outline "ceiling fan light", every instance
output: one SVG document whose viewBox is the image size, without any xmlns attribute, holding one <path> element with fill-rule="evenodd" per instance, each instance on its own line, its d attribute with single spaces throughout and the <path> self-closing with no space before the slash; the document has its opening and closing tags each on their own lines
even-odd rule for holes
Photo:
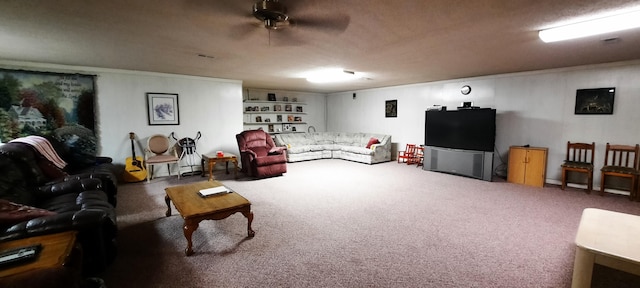
<svg viewBox="0 0 640 288">
<path fill-rule="evenodd" d="M 631 29 L 640 27 L 640 10 L 632 12 L 605 17 L 567 25 L 552 28 L 539 31 L 539 36 L 542 41 L 547 43 L 586 37 Z"/>
</svg>

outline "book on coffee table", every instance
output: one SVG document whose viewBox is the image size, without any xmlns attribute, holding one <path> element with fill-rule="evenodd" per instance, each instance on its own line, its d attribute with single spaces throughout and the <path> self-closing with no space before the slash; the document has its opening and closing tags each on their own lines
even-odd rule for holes
<svg viewBox="0 0 640 288">
<path fill-rule="evenodd" d="M 207 197 L 224 194 L 230 193 L 234 192 L 232 190 L 225 186 L 220 186 L 216 187 L 199 190 L 198 193 L 201 197 Z"/>
</svg>

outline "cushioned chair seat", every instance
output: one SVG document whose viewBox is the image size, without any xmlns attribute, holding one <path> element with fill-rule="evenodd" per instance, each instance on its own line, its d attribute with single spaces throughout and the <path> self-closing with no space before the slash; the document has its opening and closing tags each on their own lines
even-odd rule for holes
<svg viewBox="0 0 640 288">
<path fill-rule="evenodd" d="M 638 171 L 631 167 L 611 166 L 605 166 L 600 170 L 603 172 L 609 172 L 625 174 L 634 175 L 638 175 L 639 173 Z"/>
<path fill-rule="evenodd" d="M 593 164 L 589 163 L 581 162 L 577 162 L 569 161 L 562 164 L 562 167 L 570 168 L 585 169 L 589 170 L 593 170 Z"/>
</svg>

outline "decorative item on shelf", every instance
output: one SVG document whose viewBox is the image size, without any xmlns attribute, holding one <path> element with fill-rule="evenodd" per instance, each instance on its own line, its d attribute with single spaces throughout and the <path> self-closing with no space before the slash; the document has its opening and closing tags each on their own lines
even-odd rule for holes
<svg viewBox="0 0 640 288">
<path fill-rule="evenodd" d="M 294 122 L 302 122 L 302 117 L 298 116 L 297 115 L 294 119 Z"/>
<path fill-rule="evenodd" d="M 268 111 L 271 109 L 269 107 L 263 106 L 265 107 L 261 107 L 260 110 L 261 111 Z"/>
<path fill-rule="evenodd" d="M 257 101 L 260 99 L 256 97 L 254 97 L 249 99 L 252 101 Z"/>
<path fill-rule="evenodd" d="M 266 118 L 265 120 L 264 118 L 264 122 L 271 122 L 271 119 L 270 118 Z"/>
<path fill-rule="evenodd" d="M 274 105 L 274 111 L 282 111 L 282 106 L 278 104 L 279 105 Z"/>
<path fill-rule="evenodd" d="M 292 115 L 288 115 L 287 118 L 288 123 L 289 122 L 293 122 L 294 120 L 294 116 Z"/>
<path fill-rule="evenodd" d="M 292 98 L 292 102 L 297 102 L 297 98 Z"/>
<path fill-rule="evenodd" d="M 296 112 L 303 112 L 303 107 L 301 106 L 296 106 Z"/>
<path fill-rule="evenodd" d="M 276 101 L 276 94 L 274 93 L 268 93 L 268 100 L 271 101 Z"/>
<path fill-rule="evenodd" d="M 274 126 L 273 124 L 269 124 L 268 127 L 268 132 L 274 132 Z"/>
<path fill-rule="evenodd" d="M 281 116 L 283 115 L 277 115 L 277 122 L 282 122 L 283 117 Z"/>
<path fill-rule="evenodd" d="M 288 98 L 289 97 L 283 97 L 283 101 L 285 102 L 289 101 Z"/>
<path fill-rule="evenodd" d="M 295 132 L 297 131 L 296 127 L 292 127 L 292 131 Z"/>
<path fill-rule="evenodd" d="M 276 128 L 276 132 L 280 132 L 282 130 L 280 128 Z"/>
<path fill-rule="evenodd" d="M 289 132 L 291 128 L 291 124 L 283 124 L 282 127 L 282 131 L 287 132 L 288 130 Z"/>
<path fill-rule="evenodd" d="M 247 106 L 246 108 L 245 106 L 245 111 L 249 112 L 253 111 L 253 108 L 251 106 Z"/>
<path fill-rule="evenodd" d="M 256 122 L 262 122 L 262 117 L 260 116 L 256 116 L 255 120 L 256 118 Z"/>
<path fill-rule="evenodd" d="M 285 106 L 285 111 L 290 112 L 292 111 L 292 105 L 288 104 L 286 105 Z"/>
<path fill-rule="evenodd" d="M 254 106 L 253 109 L 253 111 L 259 111 L 259 107 L 258 106 Z"/>
</svg>

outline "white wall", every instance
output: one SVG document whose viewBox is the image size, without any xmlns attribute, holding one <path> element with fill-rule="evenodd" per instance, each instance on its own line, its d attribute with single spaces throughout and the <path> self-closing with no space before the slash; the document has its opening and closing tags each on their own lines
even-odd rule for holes
<svg viewBox="0 0 640 288">
<path fill-rule="evenodd" d="M 137 133 L 140 145 L 136 148 L 145 147 L 147 138 L 154 134 L 168 135 L 174 131 L 178 139 L 186 137 L 195 138 L 197 131 L 201 132 L 202 136 L 197 145 L 197 151 L 201 154 L 222 150 L 238 154 L 238 150 L 235 135 L 242 131 L 242 85 L 241 81 L 156 73 L 69 66 L 0 61 L 0 67 L 11 69 L 21 69 L 37 71 L 91 74 L 96 76 L 97 134 L 99 138 L 99 154 L 113 158 L 114 162 L 122 164 L 126 158 L 131 156 L 131 145 L 128 132 Z M 173 93 L 178 94 L 180 125 L 172 125 L 152 126 L 148 125 L 146 98 L 146 92 Z M 166 167 L 156 171 L 158 175 L 166 175 Z M 141 157 L 142 151 L 138 148 L 136 154 Z"/>
<path fill-rule="evenodd" d="M 490 76 L 347 92 L 328 94 L 327 99 L 327 131 L 370 132 L 391 134 L 394 142 L 401 148 L 407 143 L 424 143 L 424 111 L 431 105 L 444 105 L 453 110 L 464 101 L 473 101 L 475 106 L 497 108 L 496 148 L 499 153 L 494 160 L 494 169 L 507 160 L 509 146 L 528 144 L 532 146 L 548 147 L 547 182 L 560 183 L 560 166 L 565 156 L 566 142 L 596 142 L 594 186 L 599 188 L 600 178 L 598 171 L 603 164 L 605 144 L 609 142 L 617 144 L 640 144 L 640 112 L 640 61 L 629 62 Z M 574 115 L 576 88 L 616 87 L 613 115 Z M 385 100 L 398 100 L 398 118 L 384 118 Z M 462 85 L 471 85 L 472 92 L 465 96 L 460 93 Z M 352 93 L 356 93 L 356 99 L 352 99 Z"/>
</svg>

